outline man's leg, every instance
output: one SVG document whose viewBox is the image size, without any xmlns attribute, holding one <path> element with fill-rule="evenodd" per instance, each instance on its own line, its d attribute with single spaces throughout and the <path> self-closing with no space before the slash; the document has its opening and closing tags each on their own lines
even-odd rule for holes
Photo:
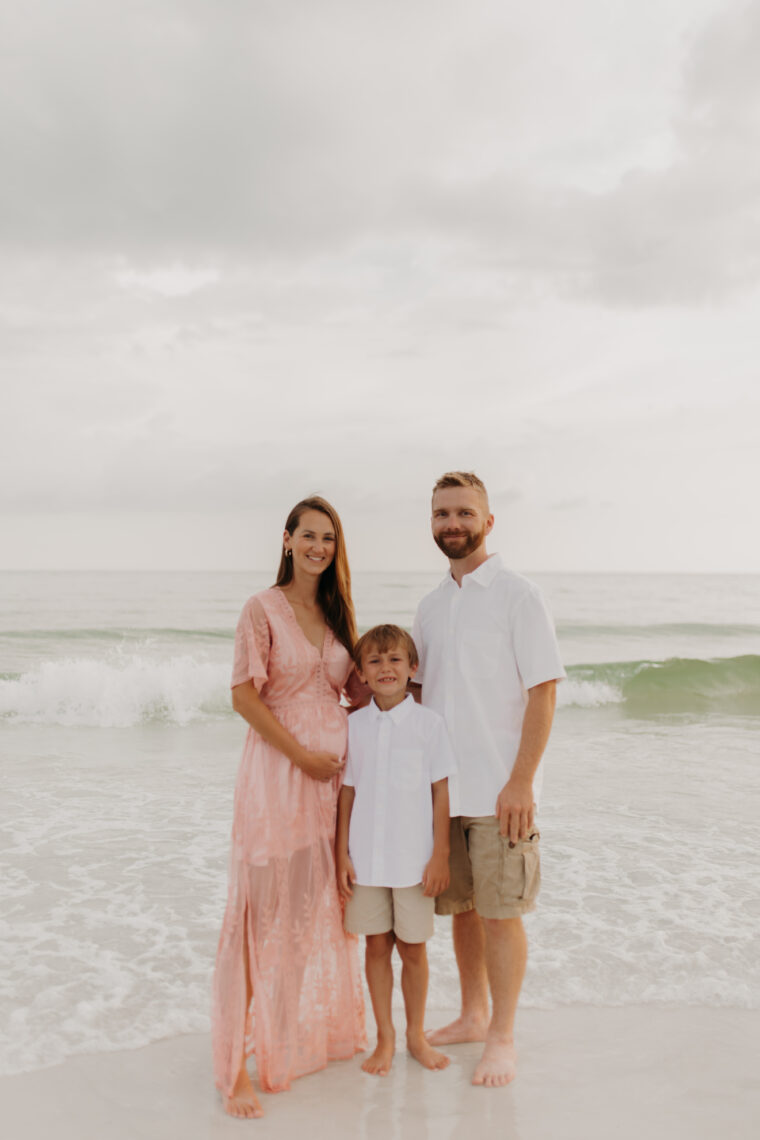
<svg viewBox="0 0 760 1140">
<path fill-rule="evenodd" d="M 392 1020 L 392 1001 L 393 979 L 391 958 L 395 939 L 392 930 L 381 934 L 367 935 L 365 958 L 366 976 L 377 1028 L 377 1043 L 375 1051 L 360 1067 L 366 1072 L 383 1076 L 389 1072 L 395 1051 L 395 1032 Z"/>
<path fill-rule="evenodd" d="M 486 965 L 485 935 L 482 921 L 474 909 L 453 916 L 453 940 L 460 981 L 461 997 L 461 1016 L 453 1022 L 427 1034 L 428 1041 L 435 1046 L 474 1041 L 485 1041 L 489 1023 L 489 982 Z"/>
<path fill-rule="evenodd" d="M 527 961 L 527 942 L 521 917 L 502 919 L 482 919 L 485 936 L 485 961 L 493 1006 L 492 1017 L 485 1039 L 485 1048 L 472 1079 L 472 1084 L 496 1087 L 508 1084 L 516 1076 L 516 1054 L 514 1044 L 514 1021 Z"/>
<path fill-rule="evenodd" d="M 428 983 L 428 965 L 425 942 L 411 943 L 403 941 L 397 936 L 396 941 L 397 948 L 402 961 L 401 983 L 405 1006 L 407 1025 L 407 1045 L 409 1053 L 421 1064 L 428 1069 L 439 1070 L 448 1066 L 449 1058 L 431 1046 L 424 1036 L 424 1017 Z"/>
</svg>

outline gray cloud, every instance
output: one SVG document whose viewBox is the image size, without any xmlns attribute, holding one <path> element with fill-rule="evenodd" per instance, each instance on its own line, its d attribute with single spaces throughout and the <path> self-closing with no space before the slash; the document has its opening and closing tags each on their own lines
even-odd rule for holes
<svg viewBox="0 0 760 1140">
<path fill-rule="evenodd" d="M 692 35 L 671 106 L 654 104 L 646 88 L 645 58 L 616 87 L 611 66 L 630 64 L 619 44 L 628 28 L 601 40 L 595 2 L 579 6 L 576 19 L 548 35 L 540 13 L 526 14 L 524 6 L 472 4 L 464 20 L 460 4 L 425 0 L 416 6 L 331 3 L 266 4 L 179 2 L 135 8 L 80 0 L 60 7 L 54 20 L 49 3 L 37 0 L 10 24 L 8 52 L 12 60 L 0 122 L 8 175 L 0 188 L 0 235 L 5 244 L 122 253 L 138 266 L 172 258 L 284 263 L 357 255 L 345 282 L 376 299 L 392 281 L 378 251 L 392 242 L 399 264 L 417 278 L 426 262 L 453 280 L 480 273 L 502 299 L 534 291 L 634 305 L 701 302 L 756 283 L 760 266 L 760 226 L 754 206 L 760 174 L 758 145 L 760 10 L 734 3 Z M 576 176 L 595 144 L 617 156 L 619 176 L 597 190 L 580 185 Z M 667 133 L 669 157 L 651 166 L 635 158 L 646 135 Z M 637 124 L 629 102 L 640 96 L 642 122 Z M 310 286 L 290 281 L 288 296 Z"/>
</svg>

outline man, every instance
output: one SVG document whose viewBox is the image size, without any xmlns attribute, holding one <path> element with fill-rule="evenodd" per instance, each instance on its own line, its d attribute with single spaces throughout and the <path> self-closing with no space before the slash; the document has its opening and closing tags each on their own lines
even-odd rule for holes
<svg viewBox="0 0 760 1140">
<path fill-rule="evenodd" d="M 427 1035 L 434 1046 L 467 1041 L 484 1041 L 484 1049 L 471 1083 L 492 1087 L 507 1085 L 515 1076 L 514 1019 L 528 954 L 522 915 L 534 908 L 540 880 L 536 810 L 541 779 L 540 762 L 550 733 L 556 698 L 556 682 L 565 676 L 550 616 L 536 585 L 504 568 L 499 556 L 487 554 L 486 542 L 494 524 L 484 483 L 470 472 L 448 472 L 434 486 L 432 502 L 432 531 L 435 542 L 450 561 L 450 572 L 438 588 L 422 600 L 415 619 L 414 638 L 421 659 L 416 680 L 422 687 L 422 703 L 441 713 L 447 722 L 459 770 L 449 781 L 451 805 L 451 887 L 436 900 L 436 913 L 453 915 L 453 939 L 461 986 L 462 1012 L 456 1021 Z"/>
</svg>

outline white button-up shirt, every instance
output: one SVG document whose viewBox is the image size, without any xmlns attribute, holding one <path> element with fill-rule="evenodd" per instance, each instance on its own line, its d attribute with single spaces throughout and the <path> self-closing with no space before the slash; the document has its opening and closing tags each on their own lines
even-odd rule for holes
<svg viewBox="0 0 760 1140">
<path fill-rule="evenodd" d="M 451 815 L 482 816 L 495 814 L 497 796 L 511 773 L 519 745 L 528 690 L 538 684 L 565 676 L 551 618 L 538 586 L 504 567 L 498 555 L 492 555 L 473 572 L 465 575 L 460 588 L 450 574 L 419 604 L 413 634 L 421 661 L 415 679 L 422 684 L 422 703 L 444 716 L 458 765 L 458 776 L 449 779 Z M 541 764 L 534 779 L 534 797 L 538 804 L 542 779 Z"/>
<path fill-rule="evenodd" d="M 374 702 L 349 716 L 348 753 L 344 783 L 356 789 L 349 829 L 349 853 L 360 885 L 404 887 L 419 883 L 433 850 L 432 784 L 455 773 L 456 764 L 443 720 L 438 714 L 415 703 L 410 695 L 391 710 L 384 712 Z"/>
</svg>

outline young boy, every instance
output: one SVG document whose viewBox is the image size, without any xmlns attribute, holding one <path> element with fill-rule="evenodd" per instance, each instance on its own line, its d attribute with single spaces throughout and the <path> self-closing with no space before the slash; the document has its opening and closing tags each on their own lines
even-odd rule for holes
<svg viewBox="0 0 760 1140">
<path fill-rule="evenodd" d="M 417 704 L 407 692 L 407 682 L 416 672 L 419 657 L 412 637 L 397 625 L 380 625 L 363 634 L 356 645 L 354 657 L 359 675 L 373 693 L 371 704 L 350 715 L 348 756 L 344 784 L 339 795 L 336 852 L 339 891 L 346 900 L 345 928 L 351 933 L 366 934 L 366 973 L 377 1029 L 377 1050 L 361 1065 L 364 1071 L 381 1076 L 388 1074 L 396 1047 L 391 1008 L 393 977 L 391 960 L 394 943 L 402 960 L 402 988 L 406 1011 L 408 1051 L 425 1067 L 434 1070 L 446 1068 L 450 1059 L 429 1045 L 422 1031 L 429 971 L 425 943 L 433 934 L 434 900 L 449 884 L 449 817 L 448 776 L 457 769 L 442 716 Z"/>
</svg>

